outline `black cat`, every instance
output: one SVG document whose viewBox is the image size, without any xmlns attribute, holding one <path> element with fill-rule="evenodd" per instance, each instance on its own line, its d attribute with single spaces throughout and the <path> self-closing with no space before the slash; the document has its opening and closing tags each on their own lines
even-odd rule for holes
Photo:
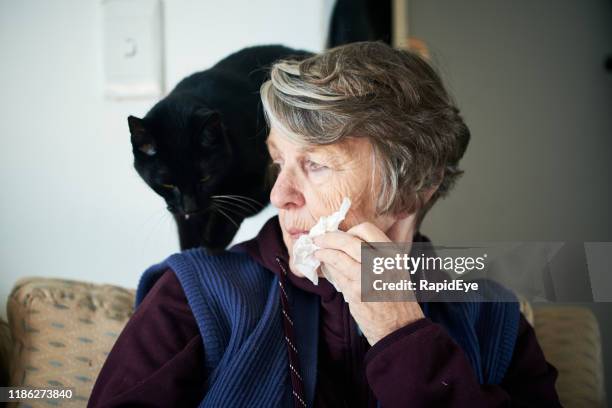
<svg viewBox="0 0 612 408">
<path fill-rule="evenodd" d="M 268 77 L 268 69 L 274 61 L 285 58 L 303 58 L 310 53 L 276 45 L 246 48 L 225 58 L 209 69 L 194 74 L 184 79 L 142 119 L 132 116 L 128 118 L 134 157 L 134 167 L 147 184 L 166 201 L 168 209 L 176 219 L 181 250 L 201 246 L 213 250 L 223 249 L 231 242 L 244 218 L 254 215 L 267 205 L 271 186 L 266 180 L 269 158 L 265 144 L 267 131 L 260 100 L 259 88 Z"/>
</svg>

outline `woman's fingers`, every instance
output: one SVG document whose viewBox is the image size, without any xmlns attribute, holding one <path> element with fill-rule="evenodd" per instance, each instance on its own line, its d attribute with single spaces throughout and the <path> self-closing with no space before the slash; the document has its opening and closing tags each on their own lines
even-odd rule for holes
<svg viewBox="0 0 612 408">
<path fill-rule="evenodd" d="M 331 270 L 334 279 L 338 275 L 342 276 L 345 280 L 351 281 L 360 279 L 360 271 L 361 265 L 341 250 L 323 248 L 314 252 L 314 256 L 321 262 L 326 265 L 327 269 Z"/>
<path fill-rule="evenodd" d="M 314 243 L 321 248 L 334 249 L 344 252 L 358 262 L 361 262 L 361 246 L 363 242 L 391 242 L 385 233 L 372 223 L 364 222 L 350 229 L 346 232 L 341 231 L 329 232 L 314 238 Z"/>
<path fill-rule="evenodd" d="M 332 281 L 336 288 L 340 291 L 347 302 L 353 302 L 360 301 L 361 297 L 360 289 L 361 287 L 361 267 L 360 263 L 351 258 L 344 252 L 332 249 L 322 249 L 315 251 L 315 257 L 320 260 L 326 271 L 325 275 L 327 279 Z"/>
<path fill-rule="evenodd" d="M 340 231 L 335 232 L 329 232 L 314 238 L 314 243 L 321 248 L 341 250 L 360 263 L 361 257 L 361 245 L 362 241 L 358 238 L 350 234 Z"/>
<path fill-rule="evenodd" d="M 326 274 L 333 283 L 342 292 L 346 302 L 353 303 L 361 301 L 361 246 L 363 242 L 391 242 L 387 235 L 372 223 L 366 222 L 358 225 L 345 232 L 339 231 L 326 233 L 314 238 L 314 243 L 322 249 L 315 251 L 314 256 L 325 266 Z"/>
<path fill-rule="evenodd" d="M 367 242 L 392 242 L 387 235 L 375 225 L 369 222 L 364 222 L 357 225 L 348 230 L 347 233 L 355 236 L 361 240 Z"/>
</svg>

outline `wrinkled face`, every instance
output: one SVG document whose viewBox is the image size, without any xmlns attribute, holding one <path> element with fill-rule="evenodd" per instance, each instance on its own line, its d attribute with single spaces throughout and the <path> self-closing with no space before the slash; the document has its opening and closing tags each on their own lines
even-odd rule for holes
<svg viewBox="0 0 612 408">
<path fill-rule="evenodd" d="M 329 215 L 338 210 L 344 197 L 348 197 L 353 202 L 346 218 L 340 225 L 340 230 L 346 231 L 352 227 L 366 221 L 372 222 L 384 232 L 396 221 L 391 216 L 375 216 L 375 205 L 377 197 L 372 193 L 373 149 L 369 141 L 364 138 L 350 138 L 334 144 L 319 146 L 302 146 L 292 141 L 281 133 L 277 128 L 272 127 L 266 143 L 278 175 L 270 196 L 271 202 L 279 211 L 279 219 L 284 242 L 291 257 L 293 245 L 300 235 L 307 233 L 317 222 L 320 217 Z M 292 267 L 292 272 L 299 276 L 304 276 Z"/>
</svg>

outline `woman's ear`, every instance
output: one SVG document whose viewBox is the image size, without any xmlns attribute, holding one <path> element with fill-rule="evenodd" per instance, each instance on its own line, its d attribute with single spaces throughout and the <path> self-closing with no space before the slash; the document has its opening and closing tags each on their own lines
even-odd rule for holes
<svg viewBox="0 0 612 408">
<path fill-rule="evenodd" d="M 435 175 L 434 181 L 430 187 L 424 190 L 419 193 L 420 199 L 419 208 L 416 210 L 421 210 L 430 206 L 430 202 L 432 198 L 439 188 L 444 178 L 444 168 L 440 168 Z"/>
<path fill-rule="evenodd" d="M 429 210 L 431 199 L 437 190 L 437 185 L 419 193 L 415 194 L 415 202 L 411 209 L 398 212 L 394 215 L 395 221 L 386 233 L 391 240 L 395 242 L 403 242 L 412 237 L 419 228 L 424 215 Z"/>
<path fill-rule="evenodd" d="M 435 193 L 438 189 L 440 184 L 439 183 L 435 185 L 426 190 L 422 191 L 420 194 L 421 200 L 420 198 L 420 203 L 419 210 L 427 205 L 432 198 Z"/>
<path fill-rule="evenodd" d="M 391 226 L 385 232 L 391 241 L 396 242 L 406 242 L 411 239 L 414 234 L 416 228 L 417 220 L 416 218 L 417 212 L 413 212 L 411 213 L 399 214 L 395 216 L 395 220 Z"/>
<path fill-rule="evenodd" d="M 399 219 L 405 218 L 420 212 L 425 208 L 431 207 L 430 206 L 432 198 L 437 191 L 443 179 L 444 175 L 444 169 L 441 169 L 436 173 L 435 182 L 428 188 L 415 193 L 415 200 L 411 208 L 406 210 L 401 211 L 395 215 Z"/>
<path fill-rule="evenodd" d="M 402 210 L 396 213 L 395 216 L 397 219 L 401 219 L 409 217 L 414 215 L 426 207 L 428 203 L 431 199 L 437 190 L 438 186 L 434 186 L 426 190 L 423 190 L 415 194 L 413 205 L 408 209 Z"/>
</svg>

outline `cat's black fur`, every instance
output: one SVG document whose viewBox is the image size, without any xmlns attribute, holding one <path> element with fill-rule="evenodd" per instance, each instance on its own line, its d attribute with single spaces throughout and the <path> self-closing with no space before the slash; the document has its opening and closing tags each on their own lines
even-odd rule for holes
<svg viewBox="0 0 612 408">
<path fill-rule="evenodd" d="M 181 250 L 202 246 L 212 250 L 222 250 L 230 243 L 243 219 L 259 212 L 269 201 L 270 186 L 266 179 L 269 158 L 265 144 L 267 131 L 260 100 L 259 88 L 268 77 L 268 69 L 275 60 L 292 57 L 301 58 L 311 54 L 277 45 L 246 48 L 227 57 L 209 69 L 194 74 L 184 79 L 142 119 L 132 116 L 128 118 L 134 157 L 134 167 L 146 183 L 164 199 L 177 224 Z"/>
</svg>

